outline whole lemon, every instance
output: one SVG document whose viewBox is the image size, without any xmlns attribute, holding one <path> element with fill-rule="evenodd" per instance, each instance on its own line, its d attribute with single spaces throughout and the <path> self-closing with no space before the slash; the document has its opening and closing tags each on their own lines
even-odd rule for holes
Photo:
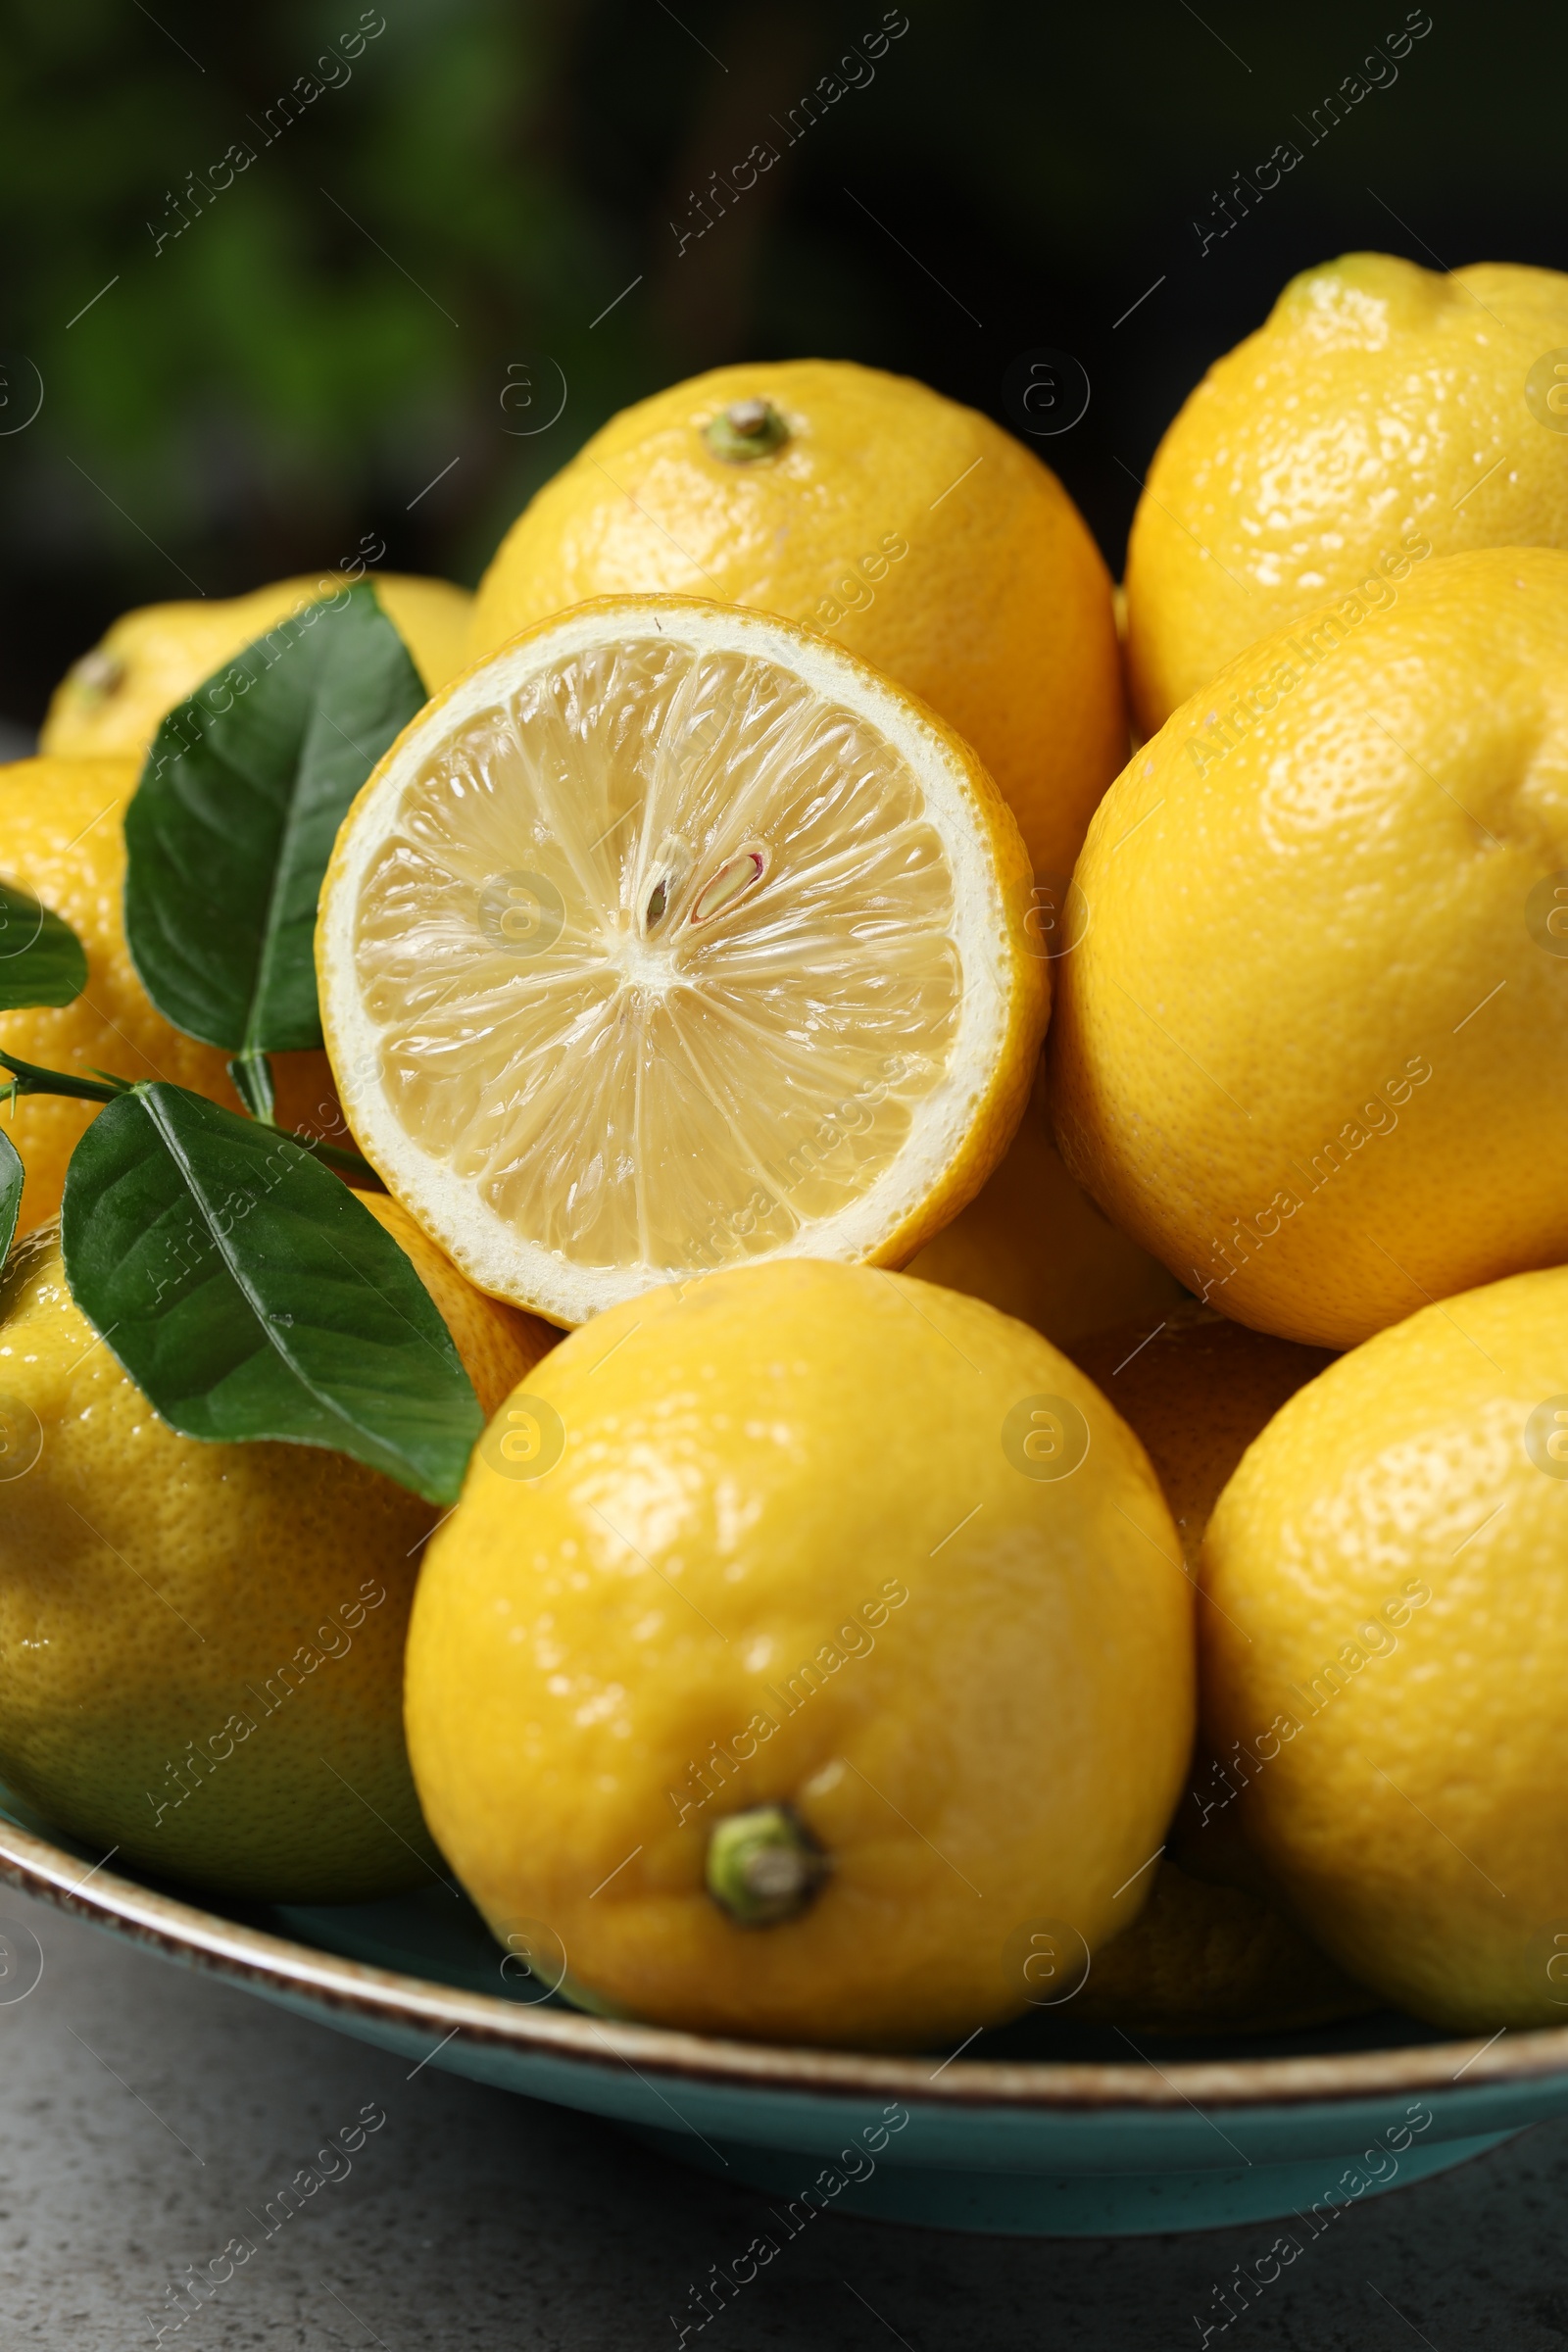
<svg viewBox="0 0 1568 2352">
<path fill-rule="evenodd" d="M 1307 1343 L 1346 1348 L 1428 1301 L 1510 1272 L 1568 1259 L 1568 1193 L 1556 1178 L 1568 1145 L 1568 552 L 1522 548 L 1436 559 L 1405 584 L 1392 607 L 1350 624 L 1332 607 L 1248 651 L 1136 756 L 1098 812 L 1075 877 L 1094 912 L 1084 940 L 1060 964 L 1050 1050 L 1057 1140 L 1069 1167 L 1118 1224 L 1210 1302 L 1241 1321 Z"/>
<path fill-rule="evenodd" d="M 1092 809 L 1126 757 L 1127 727 L 1109 576 L 1083 519 L 1052 471 L 997 425 L 917 382 L 843 362 L 798 361 L 728 366 L 677 385 L 615 416 L 533 500 L 504 540 L 477 591 L 469 654 L 477 660 L 541 618 L 594 597 L 663 589 L 760 608 L 815 626 L 920 697 L 973 745 L 1012 807 L 1037 872 L 1068 876 Z"/>
<path fill-rule="evenodd" d="M 286 1444 L 214 1445 L 179 1436 L 162 1421 L 71 1299 L 54 1228 L 46 1228 L 13 1249 L 0 1294 L 0 1779 L 65 1832 L 148 1871 L 261 1901 L 356 1901 L 427 1880 L 434 1863 L 408 1771 L 401 1722 L 402 1645 L 422 1544 L 438 1515 L 433 1507 L 342 1454 Z M 555 1338 L 548 1328 L 479 1296 L 385 1196 L 366 1196 L 366 1204 L 407 1251 L 446 1320 L 486 1409 L 492 1408 Z"/>
<path fill-rule="evenodd" d="M 1378 2003 L 1326 1956 L 1277 1905 L 1245 1886 L 1200 1878 L 1167 1855 L 1157 1863 L 1148 1899 L 1135 1924 L 1099 1953 L 1082 1991 L 1060 2015 L 1078 2024 L 1109 2024 L 1137 2031 L 1184 2035 L 1295 2031 L 1366 2012 Z"/>
<path fill-rule="evenodd" d="M 1200 1753 L 1192 1782 L 1175 1815 L 1148 1901 L 1135 1923 L 1100 1955 L 1072 2016 L 1168 2032 L 1250 2032 L 1298 2028 L 1366 2010 L 1370 2000 L 1289 1918 L 1261 1867 L 1240 1840 L 1231 1781 L 1215 1760 Z M 1114 1403 L 1145 1446 L 1174 1516 L 1189 1571 L 1195 1574 L 1209 1513 L 1247 1448 L 1287 1398 L 1335 1359 L 1328 1353 L 1254 1332 L 1188 1299 L 1152 1329 L 1149 1320 L 1095 1335 L 1072 1348 L 1073 1359 Z"/>
<path fill-rule="evenodd" d="M 0 1012 L 0 1049 L 44 1068 L 83 1078 L 104 1070 L 136 1082 L 161 1079 L 192 1089 L 234 1110 L 243 1107 L 226 1074 L 226 1055 L 176 1031 L 153 1006 L 134 969 L 122 928 L 123 812 L 138 780 L 139 768 L 131 760 L 48 757 L 0 765 L 0 879 L 23 887 L 74 927 L 87 955 L 88 976 L 83 992 L 69 1005 Z M 26 1168 L 20 1230 L 27 1232 L 58 1214 L 69 1157 L 99 1105 L 68 1098 L 23 1097 L 0 1113 Z M 277 1124 L 342 1142 L 348 1140 L 324 1052 L 273 1056 Z"/>
<path fill-rule="evenodd" d="M 1333 1353 L 1244 1328 L 1188 1297 L 1144 1318 L 1078 1339 L 1069 1349 L 1074 1361 L 1115 1406 L 1145 1446 L 1171 1509 L 1187 1565 L 1196 1574 L 1204 1530 L 1214 1505 L 1248 1446 L 1289 1397 L 1334 1360 Z"/>
<path fill-rule="evenodd" d="M 74 757 L 127 756 L 142 759 L 163 717 L 238 654 L 306 605 L 337 592 L 345 575 L 332 571 L 284 580 L 236 598 L 174 602 L 136 609 L 116 620 L 97 646 L 77 660 L 55 690 L 38 741 L 42 754 Z M 370 573 L 376 596 L 403 640 L 428 692 L 433 693 L 463 667 L 471 602 L 469 593 L 442 580 Z"/>
<path fill-rule="evenodd" d="M 1336 1359 L 1331 1351 L 1298 1345 L 1243 1327 L 1187 1297 L 1152 1328 L 1148 1318 L 1089 1336 L 1071 1346 L 1072 1359 L 1112 1402 L 1144 1445 L 1172 1513 L 1188 1573 L 1197 1580 L 1204 1533 L 1214 1506 L 1249 1446 L 1288 1398 Z M 1199 1750 L 1190 1786 L 1173 1820 L 1167 1849 L 1196 1878 L 1267 1895 L 1269 1888 L 1254 1857 L 1239 1836 L 1231 1784 L 1217 1761 Z M 1154 1912 L 1152 1901 L 1128 1940 L 1151 1946 Z M 1192 1901 L 1184 1896 L 1181 1922 L 1197 1916 Z"/>
<path fill-rule="evenodd" d="M 1156 453 L 1132 526 L 1126 575 L 1129 666 L 1137 722 L 1148 735 L 1249 644 L 1298 619 L 1325 600 L 1379 601 L 1425 556 L 1510 545 L 1568 547 L 1568 275 L 1536 268 L 1485 263 L 1444 274 L 1381 253 L 1354 253 L 1298 275 L 1285 289 L 1265 324 L 1213 366 L 1179 413 Z"/>
<path fill-rule="evenodd" d="M 1441 2025 L 1473 2030 L 1564 2022 L 1568 1996 L 1568 1587 L 1562 1573 L 1568 1523 L 1568 1269 L 1527 1273 L 1437 1302 L 1342 1358 L 1289 1401 L 1250 1450 L 1213 1512 L 1203 1551 L 1204 1729 L 1237 1787 L 1244 1831 L 1312 1932 L 1345 1967 L 1392 2001 Z"/>
<path fill-rule="evenodd" d="M 938 2042 L 1022 2011 L 1047 1938 L 1084 1957 L 1113 1929 L 1116 1893 L 1156 1848 L 1186 1767 L 1192 1729 L 1191 1589 L 1143 1449 L 1092 1387 L 1041 1337 L 978 1301 L 869 1269 L 783 1259 L 637 1297 L 572 1334 L 502 1411 L 478 1450 L 460 1506 L 430 1548 L 412 1624 L 406 1691 L 410 1751 L 426 1820 L 497 1935 L 567 1975 L 595 2001 L 665 2025 L 795 2040 L 890 2046 Z"/>
<path fill-rule="evenodd" d="M 1117 1229 L 1068 1173 L 1053 1141 L 1043 1058 L 1027 1111 L 1006 1153 L 972 1201 L 905 1266 L 906 1273 L 986 1300 L 1077 1354 L 1074 1342 L 1127 1316 L 1147 1316 L 1146 1331 L 1187 1295 L 1167 1269 Z"/>
</svg>

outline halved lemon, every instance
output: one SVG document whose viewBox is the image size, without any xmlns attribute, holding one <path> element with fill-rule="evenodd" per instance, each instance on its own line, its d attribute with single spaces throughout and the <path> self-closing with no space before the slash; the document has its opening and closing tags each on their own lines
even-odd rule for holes
<svg viewBox="0 0 1568 2352">
<path fill-rule="evenodd" d="M 1004 1150 L 1025 1104 L 1049 1006 L 1047 969 L 1024 927 L 1032 876 L 1014 819 L 974 753 L 923 706 L 865 664 L 795 623 L 694 600 L 658 596 L 584 604 L 516 638 L 439 694 L 388 751 L 344 820 L 323 889 L 317 945 L 323 1023 L 345 1108 L 361 1147 L 419 1224 L 482 1289 L 571 1325 L 649 1286 L 783 1254 L 900 1265 L 971 1198 Z"/>
</svg>

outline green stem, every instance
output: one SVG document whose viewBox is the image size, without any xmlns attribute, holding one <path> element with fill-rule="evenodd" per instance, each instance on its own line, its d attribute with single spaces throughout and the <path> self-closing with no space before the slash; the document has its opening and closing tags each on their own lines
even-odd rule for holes
<svg viewBox="0 0 1568 2352">
<path fill-rule="evenodd" d="M 272 1077 L 268 1055 L 260 1050 L 246 1048 L 226 1063 L 229 1078 L 246 1108 L 257 1122 L 270 1126 L 275 1125 L 275 1106 Z"/>
<path fill-rule="evenodd" d="M 791 1807 L 771 1803 L 733 1815 L 716 1823 L 709 1838 L 705 1868 L 707 1890 L 737 1924 L 746 1927 L 767 1927 L 802 1913 L 812 1902 L 829 1868 L 828 1859 Z"/>
<path fill-rule="evenodd" d="M 84 1100 L 106 1104 L 122 1095 L 138 1091 L 138 1085 L 102 1071 L 87 1079 L 45 1069 L 0 1051 L 0 1067 L 12 1072 L 12 1084 L 0 1087 L 0 1102 L 36 1095 Z M 339 1171 L 359 1178 L 374 1189 L 386 1190 L 376 1170 L 359 1153 L 333 1146 L 303 1131 L 280 1131 L 326 1164 Z M 270 1119 L 259 1123 L 271 1125 Z"/>
<path fill-rule="evenodd" d="M 789 437 L 789 426 L 777 410 L 764 399 L 736 401 L 710 420 L 704 435 L 710 453 L 726 463 L 749 463 L 773 454 Z"/>
<path fill-rule="evenodd" d="M 13 1084 L 0 1090 L 0 1095 L 9 1100 L 30 1095 L 42 1095 L 84 1100 L 106 1103 L 132 1090 L 129 1083 L 104 1074 L 88 1079 L 47 1070 L 0 1051 L 0 1067 L 11 1071 Z"/>
</svg>

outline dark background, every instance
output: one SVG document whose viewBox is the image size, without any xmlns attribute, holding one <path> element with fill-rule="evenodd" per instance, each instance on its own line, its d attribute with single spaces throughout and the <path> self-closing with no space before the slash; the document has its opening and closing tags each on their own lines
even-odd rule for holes
<svg viewBox="0 0 1568 2352">
<path fill-rule="evenodd" d="M 141 601 L 235 592 L 346 556 L 366 530 L 385 537 L 389 565 L 472 581 L 525 498 L 620 404 L 713 364 L 751 356 L 838 355 L 915 374 L 1006 421 L 1002 378 L 1018 353 L 1045 344 L 1077 356 L 1094 388 L 1082 422 L 1043 444 L 1119 570 L 1137 483 L 1164 424 L 1209 361 L 1258 322 L 1291 273 L 1346 248 L 1377 246 L 1437 267 L 1487 258 L 1568 266 L 1562 116 L 1568 30 L 1561 8 L 1431 0 L 1431 29 L 1332 132 L 1309 145 L 1311 111 L 1407 20 L 1401 0 L 1324 0 L 1308 11 L 1219 0 L 1066 9 L 906 0 L 908 31 L 705 236 L 676 251 L 694 190 L 738 163 L 858 36 L 880 24 L 885 0 L 383 0 L 384 32 L 270 145 L 264 115 L 360 17 L 359 0 L 203 12 L 135 0 L 5 0 L 0 70 L 0 718 L 35 724 L 54 680 L 119 612 Z M 1303 161 L 1202 254 L 1194 219 L 1218 229 L 1215 194 L 1292 138 Z M 170 202 L 242 138 L 257 160 L 154 250 L 180 218 Z"/>
</svg>

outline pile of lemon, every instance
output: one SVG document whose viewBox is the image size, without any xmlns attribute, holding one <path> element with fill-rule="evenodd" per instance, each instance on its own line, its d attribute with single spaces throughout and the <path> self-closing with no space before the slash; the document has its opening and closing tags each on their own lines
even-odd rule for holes
<svg viewBox="0 0 1568 2352">
<path fill-rule="evenodd" d="M 490 1420 L 449 1515 L 345 1456 L 298 1445 L 203 1443 L 163 1422 L 70 1294 L 54 1219 L 89 1100 L 23 1098 L 9 1115 L 27 1186 L 0 1295 L 0 1777 L 47 1821 L 151 1874 L 259 1901 L 363 1901 L 453 1872 L 507 1948 L 571 2000 L 672 2027 L 858 2046 L 941 2046 L 1030 2010 L 1174 2031 L 1301 2026 L 1386 2003 L 1465 2030 L 1559 2021 L 1568 1885 L 1568 277 L 1497 265 L 1445 274 L 1356 254 L 1304 274 L 1186 402 L 1150 469 L 1120 595 L 1055 477 L 998 427 L 908 380 L 815 361 L 719 369 L 615 416 L 528 506 L 471 600 L 441 582 L 375 581 L 430 699 L 374 766 L 343 823 L 321 887 L 315 954 L 325 1054 L 279 1057 L 279 1122 L 344 1121 L 386 1192 L 365 1194 L 443 1314 Z M 56 1071 L 168 1078 L 237 1107 L 220 1054 L 171 1028 L 144 994 L 122 923 L 122 823 L 159 720 L 299 600 L 291 581 L 243 600 L 128 614 L 60 686 L 37 758 L 0 772 L 0 875 L 73 924 L 89 966 L 74 1003 L 0 1016 L 0 1051 Z"/>
</svg>

